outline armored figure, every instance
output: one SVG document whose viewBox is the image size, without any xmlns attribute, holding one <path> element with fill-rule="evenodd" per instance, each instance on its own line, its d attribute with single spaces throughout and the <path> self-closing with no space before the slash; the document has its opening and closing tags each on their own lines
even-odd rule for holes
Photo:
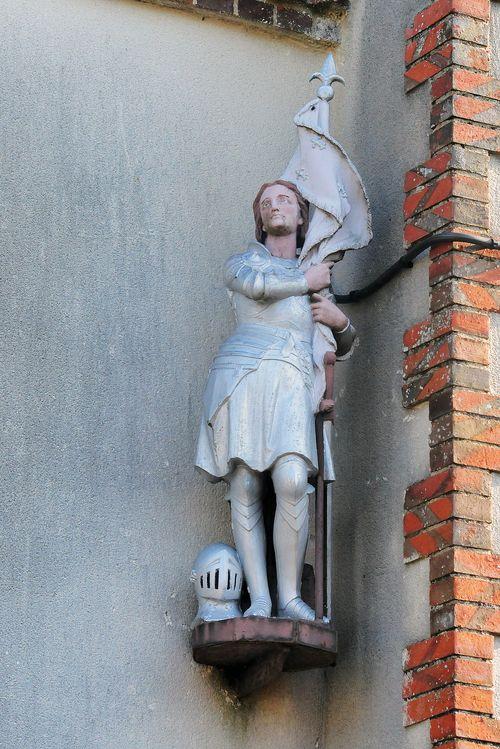
<svg viewBox="0 0 500 749">
<path fill-rule="evenodd" d="M 211 366 L 204 396 L 203 412 L 195 464 L 212 483 L 223 479 L 228 485 L 233 535 L 250 593 L 251 604 L 244 616 L 271 616 L 271 604 L 266 569 L 266 547 L 261 494 L 263 473 L 269 470 L 273 482 L 277 504 L 273 535 L 276 560 L 279 617 L 313 620 L 315 613 L 300 597 L 300 586 L 308 535 L 308 499 L 313 489 L 307 481 L 318 469 L 314 417 L 317 406 L 314 391 L 313 335 L 315 323 L 330 328 L 336 342 L 338 359 L 347 355 L 355 338 L 355 331 L 347 318 L 329 297 L 317 293 L 329 287 L 332 262 L 321 262 L 305 270 L 299 266 L 298 254 L 307 232 L 309 206 L 295 185 L 285 179 L 262 185 L 255 199 L 256 241 L 251 242 L 247 251 L 230 257 L 225 266 L 224 276 L 237 322 L 236 330 L 221 346 Z M 333 480 L 333 468 L 330 452 L 326 449 L 325 480 Z"/>
</svg>

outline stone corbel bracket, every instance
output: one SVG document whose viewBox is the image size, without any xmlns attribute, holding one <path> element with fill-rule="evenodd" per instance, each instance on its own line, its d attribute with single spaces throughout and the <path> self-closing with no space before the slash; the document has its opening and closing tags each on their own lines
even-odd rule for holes
<svg viewBox="0 0 500 749">
<path fill-rule="evenodd" d="M 340 43 L 340 22 L 346 11 L 346 3 L 342 0 L 298 0 L 292 3 L 264 2 L 257 0 L 139 0 L 139 1 L 189 12 L 193 12 L 202 17 L 212 17 L 243 24 L 271 33 L 300 40 L 314 46 L 331 46 Z"/>
</svg>

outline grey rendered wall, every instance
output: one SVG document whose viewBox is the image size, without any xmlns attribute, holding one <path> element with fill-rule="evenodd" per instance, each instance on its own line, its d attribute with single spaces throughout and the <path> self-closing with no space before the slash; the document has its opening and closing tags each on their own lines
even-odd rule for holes
<svg viewBox="0 0 500 749">
<path fill-rule="evenodd" d="M 114 0 L 8 0 L 2 4 L 0 108 L 3 161 L 1 172 L 3 366 L 2 422 L 4 426 L 2 508 L 5 527 L 2 572 L 2 655 L 8 677 L 1 679 L 0 744 L 7 749 L 145 749 L 263 747 L 282 744 L 299 749 L 314 746 L 319 731 L 318 674 L 291 677 L 239 708 L 221 688 L 216 675 L 192 662 L 187 636 L 195 608 L 188 576 L 196 553 L 207 542 L 230 539 L 227 511 L 221 487 L 211 488 L 195 474 L 192 464 L 202 389 L 210 359 L 231 325 L 228 301 L 220 280 L 221 265 L 229 253 L 242 249 L 252 231 L 251 204 L 257 186 L 282 168 L 295 144 L 292 117 L 309 93 L 305 77 L 322 61 L 319 54 L 282 41 L 270 47 L 269 38 L 141 3 Z"/>
<path fill-rule="evenodd" d="M 227 511 L 220 487 L 208 487 L 191 469 L 201 393 L 210 358 L 232 325 L 219 271 L 224 258 L 241 248 L 253 231 L 249 207 L 257 185 L 280 172 L 296 140 L 291 118 L 311 93 L 305 77 L 320 66 L 324 53 L 241 29 L 126 0 L 3 0 L 0 93 L 3 310 L 3 486 L 2 644 L 7 675 L 1 686 L 0 736 L 7 749 L 156 749 L 285 746 L 289 749 L 426 747 L 419 728 L 404 733 L 400 715 L 401 651 L 404 644 L 427 634 L 418 598 L 425 595 L 426 563 L 402 568 L 401 501 L 406 484 L 426 474 L 426 410 L 404 413 L 400 404 L 402 330 L 426 313 L 426 272 L 423 262 L 408 277 L 352 311 L 362 341 L 353 359 L 339 368 L 336 600 L 342 652 L 336 670 L 287 676 L 239 706 L 214 673 L 191 662 L 187 635 L 195 604 L 187 578 L 194 555 L 205 542 L 230 539 Z M 401 253 L 402 172 L 426 156 L 427 101 L 423 91 L 407 100 L 402 95 L 402 31 L 419 2 L 353 2 L 337 59 L 349 86 L 337 100 L 337 131 L 358 164 L 372 198 L 376 239 L 370 249 L 344 262 L 338 286 L 358 285 Z"/>
<path fill-rule="evenodd" d="M 426 405 L 406 411 L 401 406 L 402 364 L 402 339 L 404 330 L 428 315 L 427 258 L 421 258 L 415 267 L 366 301 L 348 308 L 359 331 L 360 344 L 353 358 L 338 368 L 337 470 L 335 526 L 336 550 L 336 597 L 340 650 L 338 665 L 328 676 L 325 745 L 330 749 L 396 749 L 426 749 L 430 744 L 428 724 L 403 729 L 401 659 L 404 646 L 429 635 L 428 590 L 428 561 L 420 561 L 404 566 L 402 523 L 404 491 L 409 484 L 428 475 L 428 414 Z M 350 86 L 337 99 L 336 130 L 362 172 L 372 204 L 374 219 L 374 239 L 368 249 L 352 255 L 342 264 L 337 285 L 342 291 L 360 287 L 402 254 L 402 209 L 404 172 L 428 158 L 429 93 L 424 85 L 407 97 L 403 91 L 404 29 L 422 6 L 421 0 L 357 1 L 351 4 L 337 60 Z"/>
</svg>

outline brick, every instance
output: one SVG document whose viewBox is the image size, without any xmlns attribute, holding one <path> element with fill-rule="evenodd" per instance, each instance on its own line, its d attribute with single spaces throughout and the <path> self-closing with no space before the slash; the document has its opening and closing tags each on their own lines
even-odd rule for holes
<svg viewBox="0 0 500 749">
<path fill-rule="evenodd" d="M 438 73 L 444 68 L 450 65 L 452 60 L 453 47 L 451 42 L 447 42 L 434 50 L 424 58 L 420 59 L 412 65 L 408 66 L 405 72 L 405 91 L 408 92 L 414 88 Z"/>
<path fill-rule="evenodd" d="M 470 306 L 490 312 L 500 312 L 500 289 L 488 289 L 473 283 L 459 283 L 455 284 L 456 303 Z"/>
<path fill-rule="evenodd" d="M 406 247 L 423 238 L 440 230 L 444 230 L 451 222 L 450 218 L 443 217 L 433 210 L 429 210 L 422 213 L 405 223 L 403 235 L 404 241 Z"/>
<path fill-rule="evenodd" d="M 463 279 L 469 279 L 477 283 L 488 284 L 498 286 L 500 285 L 500 269 L 497 263 L 486 258 L 477 256 L 477 254 L 471 254 L 460 252 L 453 252 L 445 256 L 437 259 L 430 264 L 429 273 L 430 283 L 433 285 L 452 276 Z"/>
<path fill-rule="evenodd" d="M 433 60 L 426 59 L 420 60 L 410 67 L 405 73 L 405 91 L 407 93 L 436 74 L 446 66 L 443 63 L 439 64 L 440 60 L 437 55 L 435 55 Z M 449 64 L 448 60 L 445 64 Z"/>
<path fill-rule="evenodd" d="M 405 35 L 406 39 L 411 38 L 439 21 L 451 13 L 456 13 L 484 20 L 489 20 L 489 2 L 486 0 L 437 0 L 416 15 L 411 26 L 405 30 Z"/>
<path fill-rule="evenodd" d="M 405 52 L 405 65 L 410 65 L 416 61 L 434 50 L 445 42 L 453 39 L 453 25 L 451 21 L 451 17 L 449 17 L 437 25 L 431 27 L 416 35 L 407 41 Z"/>
<path fill-rule="evenodd" d="M 436 205 L 421 211 L 407 220 L 404 229 L 404 236 L 405 246 L 408 246 L 416 241 L 440 230 L 451 229 L 449 225 L 453 222 L 477 227 L 476 230 L 486 231 L 489 225 L 489 218 L 488 205 L 480 202 L 460 197 L 451 197 Z"/>
<path fill-rule="evenodd" d="M 453 683 L 463 683 L 474 684 L 478 686 L 491 687 L 493 679 L 492 666 L 491 662 L 475 660 L 464 658 L 453 657 L 410 672 L 405 673 L 403 685 L 403 698 L 407 699 Z"/>
<path fill-rule="evenodd" d="M 436 446 L 432 446 L 430 450 L 430 466 L 432 471 L 440 470 L 449 465 L 456 463 L 454 450 L 455 446 L 453 440 L 448 440 L 447 442 L 443 442 Z"/>
<path fill-rule="evenodd" d="M 488 205 L 481 202 L 460 197 L 452 197 L 430 208 L 419 216 L 412 219 L 414 223 L 425 226 L 422 220 L 422 216 L 432 214 L 437 217 L 440 217 L 442 221 L 448 223 L 453 221 L 461 223 L 465 223 L 487 230 L 489 225 L 489 216 Z"/>
<path fill-rule="evenodd" d="M 480 151 L 475 151 L 465 146 L 456 144 L 450 144 L 422 164 L 415 167 L 406 173 L 404 185 L 404 191 L 408 192 L 426 183 L 450 169 L 469 172 L 484 176 L 488 175 L 488 155 Z"/>
<path fill-rule="evenodd" d="M 405 91 L 408 92 L 423 82 L 436 75 L 451 65 L 456 65 L 474 69 L 473 74 L 477 71 L 484 73 L 489 70 L 489 55 L 486 47 L 468 43 L 458 40 L 452 40 L 444 43 L 428 52 L 424 57 L 420 56 L 415 62 L 408 64 L 405 74 Z M 477 79 L 464 75 L 458 77 L 459 83 L 454 84 L 454 71 L 450 70 L 448 78 L 437 81 L 431 89 L 433 99 L 439 98 L 445 92 L 452 89 L 454 85 L 478 85 Z M 407 44 L 406 58 L 414 51 L 414 39 Z M 480 80 L 480 85 L 484 86 L 484 81 Z"/>
<path fill-rule="evenodd" d="M 462 465 L 468 465 L 483 468 L 492 471 L 500 471 L 500 446 L 474 442 L 466 440 L 455 440 L 453 448 L 453 462 Z"/>
<path fill-rule="evenodd" d="M 485 339 L 489 337 L 489 316 L 475 311 L 459 309 L 448 308 L 435 314 L 432 319 L 431 332 L 432 339 L 441 337 L 450 333 L 465 333 Z"/>
<path fill-rule="evenodd" d="M 435 498 L 427 503 L 422 504 L 406 512 L 404 518 L 404 535 L 407 536 L 448 519 L 453 516 L 453 494 Z"/>
<path fill-rule="evenodd" d="M 306 13 L 291 8 L 287 8 L 281 5 L 277 5 L 276 25 L 281 28 L 297 33 L 305 33 L 311 31 L 312 25 L 312 17 Z"/>
<path fill-rule="evenodd" d="M 405 725 L 410 725 L 418 723 L 437 715 L 445 713 L 453 709 L 460 709 L 480 713 L 491 713 L 493 708 L 493 700 L 492 691 L 474 686 L 461 685 L 452 685 L 427 693 L 408 701 L 405 706 Z"/>
<path fill-rule="evenodd" d="M 453 712 L 437 717 L 431 719 L 431 727 L 430 732 L 432 741 L 437 742 L 451 737 L 471 739 L 482 741 L 500 743 L 500 721 L 490 717 L 486 717 L 462 712 Z"/>
<path fill-rule="evenodd" d="M 488 187 L 488 183 L 487 179 L 466 174 L 454 173 L 453 176 L 453 194 L 458 197 L 462 197 L 481 202 L 488 202 L 489 198 Z"/>
<path fill-rule="evenodd" d="M 475 311 L 458 308 L 452 309 L 445 309 L 435 314 L 430 318 L 416 324 L 406 330 L 403 336 L 403 346 L 405 351 L 416 349 L 436 339 L 451 333 L 465 333 L 487 339 L 489 334 L 489 316 Z"/>
<path fill-rule="evenodd" d="M 441 496 L 419 505 L 406 512 L 404 518 L 404 534 L 407 536 L 451 518 L 458 518 L 486 522 L 491 522 L 491 502 L 490 498 L 474 494 L 455 492 L 447 495 Z"/>
<path fill-rule="evenodd" d="M 472 253 L 478 258 L 491 256 L 494 260 L 500 260 L 500 252 L 491 248 L 482 248 L 466 242 L 439 242 L 429 249 L 429 258 L 432 260 L 436 259 L 443 255 L 453 252 L 459 251 L 465 253 Z M 472 237 L 476 237 L 483 240 L 486 238 L 483 230 L 468 225 L 464 226 L 454 222 L 447 227 L 447 231 L 456 232 L 464 232 Z"/>
<path fill-rule="evenodd" d="M 451 372 L 450 377 L 454 385 L 458 387 L 474 389 L 486 391 L 489 389 L 489 372 L 488 368 L 461 361 L 454 361 L 447 365 L 445 365 L 450 367 Z"/>
<path fill-rule="evenodd" d="M 457 39 L 485 46 L 488 44 L 488 26 L 487 22 L 462 16 L 454 16 L 450 15 L 437 24 L 412 37 L 406 44 L 405 59 L 405 64 L 409 65 L 431 52 L 447 41 Z"/>
<path fill-rule="evenodd" d="M 475 440 L 475 441 L 498 445 L 500 442 L 500 421 L 497 419 L 462 413 L 450 413 L 442 416 L 432 422 L 430 438 L 430 444 L 434 445 L 452 438 Z"/>
<path fill-rule="evenodd" d="M 403 388 L 403 403 L 404 407 L 410 407 L 426 401 L 432 394 L 439 391 L 450 385 L 452 381 L 451 365 L 446 365 L 434 369 L 410 380 Z"/>
<path fill-rule="evenodd" d="M 403 406 L 408 408 L 428 400 L 431 396 L 453 384 L 459 387 L 488 391 L 489 387 L 489 369 L 463 361 L 452 361 L 411 378 L 402 388 L 403 396 Z"/>
<path fill-rule="evenodd" d="M 238 16 L 246 20 L 253 21 L 269 25 L 273 25 L 273 5 L 269 3 L 259 2 L 259 0 L 238 0 Z"/>
<path fill-rule="evenodd" d="M 469 68 L 479 71 L 488 72 L 490 64 L 488 48 L 474 44 L 466 43 L 460 40 L 452 40 L 452 64 Z"/>
<path fill-rule="evenodd" d="M 473 469 L 453 466 L 413 484 L 406 489 L 405 502 L 405 508 L 410 509 L 422 503 L 450 492 L 465 492 L 489 497 L 491 489 L 491 477 L 485 472 Z"/>
<path fill-rule="evenodd" d="M 462 519 L 479 521 L 489 523 L 492 519 L 491 498 L 479 495 L 458 492 L 452 494 L 453 506 L 452 513 L 453 517 Z"/>
<path fill-rule="evenodd" d="M 432 525 L 417 533 L 406 537 L 404 544 L 404 557 L 406 562 L 411 562 L 426 557 L 452 545 L 487 550 L 491 548 L 491 530 L 488 524 L 459 519 L 454 519 L 436 525 Z"/>
<path fill-rule="evenodd" d="M 451 154 L 451 159 L 450 168 L 475 173 L 484 176 L 488 176 L 489 162 L 489 155 L 483 151 L 478 151 L 463 145 L 456 144 L 452 144 L 445 149 Z"/>
<path fill-rule="evenodd" d="M 431 397 L 429 411 L 431 421 L 447 413 L 454 411 L 476 414 L 489 417 L 500 418 L 500 396 L 476 391 L 453 388 Z"/>
<path fill-rule="evenodd" d="M 405 331 L 403 337 L 403 345 L 405 350 L 414 348 L 430 341 L 434 336 L 433 334 L 432 319 L 425 319 L 425 320 L 417 323 Z"/>
<path fill-rule="evenodd" d="M 442 743 L 439 744 L 439 749 L 498 749 L 498 744 L 495 745 L 482 743 L 478 744 L 477 742 L 460 739 L 453 740 Z"/>
<path fill-rule="evenodd" d="M 461 223 L 466 223 L 471 226 L 475 226 L 487 231 L 489 227 L 489 208 L 488 204 L 460 197 L 453 197 L 448 201 L 434 208 L 435 211 L 441 210 L 443 216 L 449 217 L 454 221 Z M 445 213 L 445 207 L 450 204 L 450 209 Z"/>
<path fill-rule="evenodd" d="M 233 15 L 233 0 L 197 0 L 197 7 L 201 9 L 207 10 L 218 13 L 222 15 Z"/>
<path fill-rule="evenodd" d="M 467 577 L 459 575 L 453 575 L 436 580 L 431 583 L 430 590 L 430 605 L 435 606 L 455 600 L 481 603 L 495 606 L 500 606 L 500 580 L 485 580 L 475 577 Z"/>
<path fill-rule="evenodd" d="M 487 393 L 480 393 L 467 390 L 462 390 L 458 389 L 453 393 L 454 407 L 457 411 L 466 411 L 487 416 L 491 416 L 500 417 L 500 396 Z"/>
<path fill-rule="evenodd" d="M 480 20 L 465 16 L 453 15 L 451 18 L 451 37 L 457 39 L 470 42 L 481 45 L 487 46 L 489 42 L 489 24 L 487 20 Z"/>
<path fill-rule="evenodd" d="M 436 312 L 448 306 L 455 305 L 465 306 L 488 312 L 500 312 L 500 289 L 495 289 L 487 288 L 478 284 L 449 279 L 437 286 L 434 286 L 431 292 L 430 306 L 432 311 Z"/>
<path fill-rule="evenodd" d="M 404 218 L 407 219 L 441 202 L 454 194 L 453 185 L 453 179 L 451 174 L 448 173 L 409 194 L 404 200 L 403 209 Z"/>
<path fill-rule="evenodd" d="M 456 295 L 456 302 L 461 305 L 474 307 L 480 309 L 490 312 L 500 312 L 500 289 L 489 289 L 474 283 L 457 282 L 455 291 Z"/>
<path fill-rule="evenodd" d="M 488 364 L 488 346 L 487 341 L 456 334 L 451 334 L 416 349 L 406 356 L 404 364 L 404 378 L 419 374 L 450 360 L 465 361 L 481 364 Z"/>
<path fill-rule="evenodd" d="M 412 562 L 418 559 L 427 557 L 449 546 L 453 541 L 453 521 L 448 521 L 428 528 L 414 535 L 406 537 L 404 544 L 404 556 L 405 562 Z"/>
<path fill-rule="evenodd" d="M 431 87 L 431 96 L 434 101 L 453 91 L 473 94 L 487 98 L 496 99 L 500 99 L 500 82 L 486 73 L 468 70 L 458 67 L 449 67 L 433 79 Z"/>
<path fill-rule="evenodd" d="M 458 602 L 449 602 L 435 609 L 431 613 L 431 634 L 435 634 L 456 627 L 490 633 L 494 635 L 500 634 L 500 608 L 496 607 L 475 604 Z"/>
<path fill-rule="evenodd" d="M 481 468 L 493 471 L 500 471 L 500 446 L 488 444 L 473 441 L 453 439 L 431 447 L 430 454 L 430 465 L 432 471 L 437 471 L 453 463 L 460 465 L 464 465 Z"/>
<path fill-rule="evenodd" d="M 403 657 L 403 667 L 405 671 L 446 658 L 453 655 L 487 659 L 493 659 L 493 637 L 487 634 L 457 630 L 452 630 L 410 645 L 405 649 Z"/>
<path fill-rule="evenodd" d="M 442 99 L 433 106 L 431 110 L 431 127 L 435 128 L 451 118 L 455 117 L 483 124 L 498 126 L 500 123 L 500 116 L 498 104 L 493 100 L 459 94 L 451 94 Z"/>
<path fill-rule="evenodd" d="M 432 157 L 422 164 L 408 171 L 405 176 L 404 189 L 407 192 L 425 183 L 444 172 L 451 167 L 452 156 L 451 151 L 442 151 Z"/>
<path fill-rule="evenodd" d="M 440 127 L 435 129 L 431 132 L 429 141 L 431 154 L 452 143 L 468 145 L 494 152 L 498 152 L 500 148 L 499 143 L 499 138 L 497 130 L 488 126 L 469 122 L 456 118 L 446 122 Z M 466 219 L 462 222 L 480 226 L 484 225 Z M 461 217 L 456 220 L 462 221 Z"/>
<path fill-rule="evenodd" d="M 489 316 L 467 310 L 457 309 L 453 309 L 444 311 L 435 315 L 436 322 L 433 324 L 436 331 L 443 334 L 454 332 L 459 333 L 468 333 L 471 335 L 484 338 L 488 338 L 489 334 Z M 464 336 L 459 336 L 456 338 L 462 340 Z M 477 343 L 484 343 L 484 341 L 477 341 Z"/>
<path fill-rule="evenodd" d="M 405 378 L 419 374 L 428 370 L 452 358 L 451 343 L 448 337 L 437 341 L 432 341 L 409 354 L 405 357 L 403 372 Z"/>
<path fill-rule="evenodd" d="M 405 224 L 403 233 L 404 245 L 406 249 L 421 239 L 431 234 L 433 230 L 428 230 L 424 227 L 419 225 L 420 222 L 414 222 L 410 221 Z"/>
<path fill-rule="evenodd" d="M 487 578 L 500 579 L 500 554 L 489 553 L 458 547 L 443 550 L 430 559 L 430 579 L 435 580 L 450 574 L 456 573 Z"/>
<path fill-rule="evenodd" d="M 491 533 L 491 526 L 486 523 L 467 520 L 457 518 L 452 522 L 453 528 L 452 543 L 457 546 L 487 550 L 491 549 L 492 540 Z"/>
</svg>

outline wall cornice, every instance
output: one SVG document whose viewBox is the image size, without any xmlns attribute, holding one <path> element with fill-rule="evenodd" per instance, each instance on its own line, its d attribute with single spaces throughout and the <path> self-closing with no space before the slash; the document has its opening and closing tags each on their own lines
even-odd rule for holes
<svg viewBox="0 0 500 749">
<path fill-rule="evenodd" d="M 325 3 L 320 0 L 299 0 L 290 3 L 272 2 L 262 2 L 258 0 L 138 0 L 141 2 L 175 9 L 196 14 L 202 18 L 209 17 L 253 27 L 275 35 L 300 40 L 314 46 L 331 46 L 340 43 L 340 21 L 347 11 L 347 4 L 341 0 L 329 0 Z"/>
</svg>

